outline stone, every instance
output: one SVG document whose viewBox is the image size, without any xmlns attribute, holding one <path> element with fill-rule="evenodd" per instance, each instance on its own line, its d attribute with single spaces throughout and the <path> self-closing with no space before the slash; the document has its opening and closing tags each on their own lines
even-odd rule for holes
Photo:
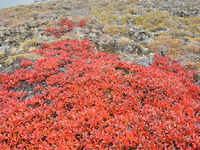
<svg viewBox="0 0 200 150">
<path fill-rule="evenodd" d="M 0 52 L 5 52 L 7 48 L 7 46 L 0 46 Z"/>
<path fill-rule="evenodd" d="M 153 63 L 154 59 L 154 57 L 139 57 L 133 60 L 133 62 L 137 63 L 139 65 L 147 67 L 151 65 Z"/>
<path fill-rule="evenodd" d="M 99 37 L 99 45 L 101 50 L 104 51 L 113 52 L 117 50 L 117 46 L 115 41 L 114 38 L 107 34 L 103 34 L 103 35 Z"/>
<path fill-rule="evenodd" d="M 135 53 L 139 55 L 143 55 L 145 51 L 144 50 L 143 46 L 139 44 L 135 44 L 135 42 L 132 46 L 133 49 Z"/>
</svg>

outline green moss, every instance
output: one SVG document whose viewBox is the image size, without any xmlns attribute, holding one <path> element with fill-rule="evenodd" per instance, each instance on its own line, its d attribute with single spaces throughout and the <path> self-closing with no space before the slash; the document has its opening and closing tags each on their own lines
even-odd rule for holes
<svg viewBox="0 0 200 150">
<path fill-rule="evenodd" d="M 105 25 L 103 29 L 101 30 L 105 33 L 108 34 L 115 35 L 115 34 L 120 32 L 120 26 L 118 25 Z"/>
<path fill-rule="evenodd" d="M 135 8 L 129 7 L 125 9 L 124 12 L 125 14 L 129 13 L 127 14 L 135 14 L 137 12 Z"/>
<path fill-rule="evenodd" d="M 104 9 L 106 12 L 110 12 L 114 11 L 117 7 L 116 7 L 112 4 L 107 5 Z"/>
<path fill-rule="evenodd" d="M 37 59 L 44 58 L 40 55 L 35 53 L 26 53 L 22 54 L 15 55 L 16 59 L 17 58 L 21 57 L 29 59 Z"/>
<path fill-rule="evenodd" d="M 26 9 L 22 8 L 16 8 L 15 11 L 16 15 L 17 13 L 18 15 L 26 12 Z"/>
<path fill-rule="evenodd" d="M 101 30 L 106 34 L 114 35 L 118 34 L 123 35 L 127 34 L 128 30 L 127 26 L 123 25 L 124 26 L 116 25 L 107 25 L 107 24 L 103 26 L 105 27 Z"/>
<path fill-rule="evenodd" d="M 51 21 L 50 23 L 49 21 L 46 25 L 47 28 L 50 28 L 52 25 Z"/>
<path fill-rule="evenodd" d="M 23 51 L 28 51 L 30 47 L 35 46 L 40 42 L 35 38 L 33 39 L 27 40 L 20 45 L 20 50 Z"/>
<path fill-rule="evenodd" d="M 137 25 L 144 28 L 145 29 L 149 29 L 147 30 L 153 31 L 158 30 L 162 28 L 170 27 L 171 25 L 169 21 L 170 19 L 170 15 L 168 13 L 157 11 L 153 12 L 149 12 L 143 15 L 142 15 L 135 17 L 135 21 L 136 25 Z"/>
<path fill-rule="evenodd" d="M 120 20 L 120 23 L 123 25 L 127 25 L 127 20 L 129 19 L 133 19 L 135 18 L 130 15 L 130 14 L 126 14 L 123 16 L 122 17 Z"/>
<path fill-rule="evenodd" d="M 35 53 L 26 53 L 22 54 L 18 54 L 13 56 L 9 56 L 6 60 L 2 62 L 2 64 L 6 65 L 10 65 L 18 58 L 22 58 L 33 59 L 37 59 L 44 58 L 40 55 Z"/>
<path fill-rule="evenodd" d="M 199 38 L 200 32 L 200 16 L 196 16 L 198 17 L 190 17 L 186 18 L 176 17 L 176 23 L 179 24 L 175 27 L 173 27 L 181 31 L 182 30 L 186 32 L 186 34 L 192 37 L 193 36 L 198 36 Z M 180 25 L 182 26 L 177 26 Z M 174 16 L 173 18 L 175 18 Z"/>
<path fill-rule="evenodd" d="M 99 16 L 98 21 L 100 21 L 101 24 L 111 24 L 113 22 L 119 22 L 119 18 L 117 16 L 108 14 L 103 14 Z"/>
<path fill-rule="evenodd" d="M 102 10 L 99 8 L 94 9 L 90 10 L 90 14 L 96 16 L 97 16 L 102 13 Z"/>
<path fill-rule="evenodd" d="M 17 59 L 13 56 L 9 56 L 4 62 L 4 64 L 9 65 L 11 65 L 14 61 L 15 60 Z"/>
</svg>

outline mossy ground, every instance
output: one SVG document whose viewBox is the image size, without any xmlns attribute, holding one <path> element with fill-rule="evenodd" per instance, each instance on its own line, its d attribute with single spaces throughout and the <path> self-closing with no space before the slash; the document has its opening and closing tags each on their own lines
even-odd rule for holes
<svg viewBox="0 0 200 150">
<path fill-rule="evenodd" d="M 179 17 L 175 16 L 168 12 L 155 9 L 156 10 L 148 10 L 142 7 L 137 0 L 116 0 L 100 1 L 88 0 L 86 4 L 84 0 L 80 1 L 68 1 L 68 6 L 77 6 L 81 4 L 88 9 L 88 14 L 74 14 L 72 13 L 68 15 L 59 13 L 62 8 L 63 10 L 62 2 L 56 4 L 53 2 L 43 3 L 31 5 L 8 8 L 0 10 L 0 13 L 4 16 L 0 22 L 1 24 L 6 24 L 7 28 L 17 28 L 21 25 L 27 20 L 33 18 L 34 15 L 35 19 L 31 23 L 36 24 L 46 19 L 39 16 L 57 12 L 57 18 L 61 19 L 76 20 L 86 19 L 92 28 L 98 23 L 102 26 L 102 33 L 117 37 L 118 40 L 120 37 L 124 37 L 129 38 L 130 41 L 135 39 L 133 37 L 129 36 L 130 28 L 137 28 L 142 29 L 146 32 L 149 32 L 153 34 L 145 43 L 140 43 L 143 47 L 148 48 L 151 52 L 156 53 L 163 50 L 164 48 L 169 56 L 186 61 L 186 63 L 190 63 L 199 69 L 198 64 L 198 59 L 200 59 L 200 50 L 199 46 L 200 38 L 200 15 L 189 17 Z M 19 41 L 20 45 L 17 50 L 27 52 L 28 48 L 34 45 L 33 43 L 39 41 L 31 41 L 37 39 L 37 34 L 35 34 L 36 39 L 28 39 L 24 41 Z M 56 21 L 55 19 L 53 23 L 52 21 L 47 21 L 43 23 L 43 27 L 46 28 L 54 26 Z M 59 39 L 69 38 L 71 39 L 78 38 L 70 34 L 66 34 Z M 81 36 L 85 37 L 85 34 L 78 34 Z M 69 12 L 74 10 L 69 7 Z M 58 7 L 54 7 L 55 4 Z M 40 28 L 41 26 L 35 27 Z M 1 58 L 3 55 L 1 53 Z"/>
</svg>

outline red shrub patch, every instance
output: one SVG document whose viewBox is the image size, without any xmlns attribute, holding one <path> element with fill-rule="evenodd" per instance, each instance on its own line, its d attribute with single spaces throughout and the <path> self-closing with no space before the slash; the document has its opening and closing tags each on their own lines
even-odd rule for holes
<svg viewBox="0 0 200 150">
<path fill-rule="evenodd" d="M 156 60 L 151 67 L 138 66 L 134 63 L 129 64 L 119 60 L 119 56 L 101 52 L 96 53 L 93 48 L 93 44 L 87 40 L 67 40 L 55 42 L 49 45 L 44 43 L 40 49 L 34 51 L 46 57 L 32 63 L 29 61 L 21 61 L 23 68 L 16 70 L 11 74 L 0 74 L 0 149 L 53 149 L 57 150 L 68 149 L 161 149 L 200 149 L 200 143 L 199 134 L 200 128 L 200 88 L 192 82 L 195 75 L 194 71 L 187 71 L 175 61 L 171 60 L 167 57 L 156 56 Z"/>
<path fill-rule="evenodd" d="M 32 65 L 32 61 L 28 60 L 23 61 L 21 62 L 21 66 L 25 68 Z"/>
<path fill-rule="evenodd" d="M 58 24 L 60 27 L 58 28 L 47 28 L 45 32 L 47 35 L 53 35 L 54 37 L 58 37 L 58 38 L 65 34 L 66 33 L 73 30 L 74 27 L 84 27 L 86 25 L 86 21 L 84 20 L 81 21 L 77 23 L 67 20 L 60 20 Z"/>
</svg>

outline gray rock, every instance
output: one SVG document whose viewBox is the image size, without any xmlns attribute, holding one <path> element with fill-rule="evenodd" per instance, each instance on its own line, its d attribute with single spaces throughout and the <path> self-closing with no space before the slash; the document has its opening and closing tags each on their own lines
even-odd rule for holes
<svg viewBox="0 0 200 150">
<path fill-rule="evenodd" d="M 153 64 L 154 58 L 155 57 L 140 57 L 142 58 L 137 58 L 133 60 L 133 61 L 139 65 L 144 66 L 146 67 L 151 66 L 152 62 Z"/>
<path fill-rule="evenodd" d="M 99 37 L 99 47 L 101 51 L 104 51 L 113 52 L 117 50 L 117 45 L 114 38 L 107 34 L 103 34 L 103 35 Z"/>
<path fill-rule="evenodd" d="M 134 52 L 139 55 L 143 55 L 145 52 L 145 50 L 142 45 L 137 44 L 133 44 L 132 49 L 133 47 Z"/>
<path fill-rule="evenodd" d="M 127 53 L 131 53 L 135 52 L 135 51 L 131 45 L 128 45 L 123 47 L 123 51 Z"/>
<path fill-rule="evenodd" d="M 150 36 L 150 34 L 145 31 L 139 31 L 141 32 L 136 32 L 134 35 L 135 38 L 133 40 L 137 42 L 142 42 L 147 41 Z"/>
<path fill-rule="evenodd" d="M 5 52 L 7 50 L 7 46 L 0 46 L 0 52 Z"/>
<path fill-rule="evenodd" d="M 64 14 L 68 12 L 68 10 L 66 9 L 61 9 L 59 12 L 59 13 Z"/>
</svg>

